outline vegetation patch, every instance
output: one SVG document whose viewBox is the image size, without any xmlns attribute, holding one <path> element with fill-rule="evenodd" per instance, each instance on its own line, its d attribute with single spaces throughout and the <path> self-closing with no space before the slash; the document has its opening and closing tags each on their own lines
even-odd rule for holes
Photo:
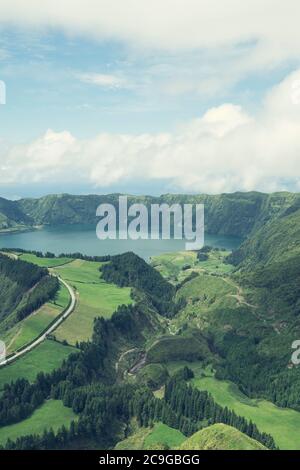
<svg viewBox="0 0 300 470">
<path fill-rule="evenodd" d="M 182 450 L 268 450 L 265 446 L 253 439 L 232 427 L 224 424 L 215 424 L 199 431 L 183 442 L 179 448 Z"/>
<path fill-rule="evenodd" d="M 180 446 L 186 438 L 181 432 L 162 423 L 156 423 L 153 427 L 150 432 L 146 437 L 144 443 L 145 449 L 156 449 L 154 448 L 163 449 L 174 449 Z"/>
<path fill-rule="evenodd" d="M 130 436 L 117 444 L 115 448 L 117 450 L 138 450 L 161 449 L 174 449 L 179 446 L 186 438 L 180 431 L 160 422 L 157 422 L 152 427 L 144 428 L 140 428 Z"/>
<path fill-rule="evenodd" d="M 34 434 L 39 435 L 43 434 L 44 430 L 52 428 L 54 432 L 55 432 L 64 425 L 67 429 L 71 422 L 77 420 L 76 414 L 69 408 L 65 407 L 61 401 L 57 400 L 49 400 L 35 410 L 33 414 L 28 418 L 18 423 L 2 427 L 0 427 L 0 445 L 5 445 L 8 439 L 15 441 L 18 438 L 25 435 L 30 435 Z"/>
<path fill-rule="evenodd" d="M 44 257 L 38 256 L 34 254 L 27 253 L 19 255 L 21 260 L 32 263 L 38 266 L 43 267 L 50 268 L 60 266 L 71 262 L 73 260 L 69 258 Z"/>
<path fill-rule="evenodd" d="M 218 380 L 212 377 L 197 379 L 193 379 L 192 384 L 200 390 L 206 390 L 213 395 L 215 401 L 222 406 L 225 406 L 234 411 L 238 414 L 255 423 L 261 431 L 271 434 L 279 448 L 284 450 L 293 449 L 300 449 L 300 445 L 298 436 L 298 432 L 300 425 L 300 413 L 293 410 L 280 408 L 268 401 L 262 400 L 251 400 L 242 394 L 232 383 Z"/>
<path fill-rule="evenodd" d="M 164 363 L 179 360 L 195 361 L 210 357 L 211 354 L 206 341 L 202 336 L 200 332 L 196 332 L 192 334 L 169 336 L 164 336 L 154 342 L 147 352 L 147 361 L 151 363 Z"/>
<path fill-rule="evenodd" d="M 0 390 L 3 390 L 4 385 L 13 381 L 15 381 L 19 378 L 24 378 L 32 382 L 36 379 L 37 374 L 40 372 L 48 373 L 61 366 L 62 362 L 72 353 L 77 351 L 74 347 L 65 346 L 60 343 L 50 340 L 46 340 L 32 350 L 9 365 L 0 368 Z"/>
<path fill-rule="evenodd" d="M 101 278 L 101 274 L 99 270 L 101 263 L 82 260 L 76 260 L 61 267 L 56 268 L 56 272 L 73 287 L 77 295 L 77 303 L 74 311 L 59 327 L 55 332 L 55 337 L 61 341 L 65 340 L 70 344 L 74 345 L 78 342 L 85 341 L 91 339 L 94 323 L 94 319 L 98 317 L 110 318 L 120 305 L 128 305 L 132 303 L 130 288 L 121 288 L 113 284 L 107 283 Z"/>
<path fill-rule="evenodd" d="M 166 381 L 169 375 L 167 368 L 160 364 L 148 364 L 139 371 L 137 375 L 139 382 L 144 384 L 148 386 L 152 390 L 156 390 L 162 386 Z"/>
</svg>

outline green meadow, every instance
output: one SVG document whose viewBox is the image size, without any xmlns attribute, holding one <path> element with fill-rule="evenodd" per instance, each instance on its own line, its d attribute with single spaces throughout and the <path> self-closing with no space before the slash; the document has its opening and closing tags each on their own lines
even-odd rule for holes
<svg viewBox="0 0 300 470">
<path fill-rule="evenodd" d="M 280 408 L 265 400 L 251 399 L 241 393 L 237 387 L 233 383 L 225 381 L 219 381 L 212 377 L 199 378 L 194 378 L 192 384 L 201 390 L 206 390 L 211 393 L 217 403 L 234 411 L 239 415 L 253 421 L 257 426 L 259 430 L 271 434 L 279 448 L 283 450 L 300 449 L 300 439 L 299 435 L 300 423 L 300 413 L 293 410 Z"/>
<path fill-rule="evenodd" d="M 55 335 L 58 340 L 65 340 L 70 344 L 76 344 L 76 341 L 85 341 L 90 339 L 92 335 L 94 319 L 101 316 L 105 318 L 110 318 L 119 305 L 131 303 L 131 288 L 120 288 L 113 284 L 110 284 L 101 279 L 100 263 L 81 260 L 75 260 L 70 263 L 62 266 L 55 269 L 56 272 L 73 287 L 77 295 L 77 304 L 74 312 L 63 323 L 55 332 Z"/>
<path fill-rule="evenodd" d="M 34 381 L 37 375 L 40 371 L 48 373 L 57 368 L 62 364 L 63 360 L 67 358 L 70 354 L 77 351 L 75 348 L 63 345 L 57 342 L 50 340 L 45 340 L 45 341 L 28 353 L 18 359 L 10 365 L 0 368 L 0 390 L 2 390 L 5 383 L 17 380 L 19 378 L 25 378 L 30 381 Z"/>
<path fill-rule="evenodd" d="M 71 262 L 73 260 L 69 258 L 42 258 L 37 256 L 33 254 L 25 253 L 26 254 L 22 254 L 19 258 L 23 260 L 37 265 L 41 267 L 47 267 L 49 268 L 63 265 Z"/>
<path fill-rule="evenodd" d="M 154 447 L 158 444 L 168 448 L 173 449 L 180 446 L 186 438 L 181 432 L 162 423 L 156 423 L 153 427 L 150 432 L 146 437 L 144 442 L 145 448 L 149 448 Z"/>
<path fill-rule="evenodd" d="M 161 275 L 171 282 L 175 284 L 182 282 L 186 278 L 193 272 L 204 273 L 208 273 L 220 275 L 225 275 L 233 271 L 233 266 L 229 264 L 225 263 L 225 258 L 229 255 L 229 251 L 214 249 L 207 253 L 208 259 L 205 261 L 199 261 L 197 258 L 197 253 L 190 251 L 170 253 L 163 254 L 158 256 L 152 257 L 151 262 L 152 266 L 161 273 Z"/>
<path fill-rule="evenodd" d="M 170 281 L 175 282 L 175 283 L 185 278 L 190 272 L 191 267 L 195 267 L 197 261 L 197 257 L 195 252 L 190 252 L 186 251 L 184 252 L 168 253 L 157 256 L 151 258 L 151 265 L 164 277 Z"/>
<path fill-rule="evenodd" d="M 64 425 L 67 429 L 71 422 L 74 421 L 78 418 L 71 409 L 64 406 L 62 402 L 58 400 L 47 400 L 42 406 L 35 410 L 33 414 L 28 418 L 18 423 L 6 426 L 0 428 L 0 445 L 5 445 L 8 438 L 14 441 L 21 436 L 33 434 L 41 435 L 46 428 L 48 429 L 53 428 L 54 432 Z"/>
</svg>

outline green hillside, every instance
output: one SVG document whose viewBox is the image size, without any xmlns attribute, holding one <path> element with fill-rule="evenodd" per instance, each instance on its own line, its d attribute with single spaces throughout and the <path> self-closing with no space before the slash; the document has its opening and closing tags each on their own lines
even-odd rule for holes
<svg viewBox="0 0 300 470">
<path fill-rule="evenodd" d="M 117 444 L 115 448 L 117 450 L 136 450 L 159 449 L 173 449 L 179 447 L 181 443 L 183 443 L 186 438 L 181 432 L 162 423 L 155 423 L 153 427 L 145 428 L 140 429 L 130 436 Z"/>
<path fill-rule="evenodd" d="M 0 197 L 0 231 L 8 231 L 22 229 L 27 226 L 32 226 L 32 219 L 26 215 L 26 214 L 16 201 L 10 201 Z"/>
<path fill-rule="evenodd" d="M 152 204 L 173 203 L 185 204 L 190 203 L 201 203 L 205 205 L 206 215 L 206 229 L 208 233 L 233 235 L 234 236 L 247 237 L 253 229 L 257 229 L 267 222 L 281 215 L 285 211 L 298 203 L 299 195 L 286 192 L 270 194 L 256 192 L 242 193 L 238 192 L 232 194 L 210 195 L 172 195 L 168 194 L 157 197 L 143 196 L 128 196 L 128 204 L 143 203 L 148 207 Z M 45 224 L 46 225 L 73 224 L 96 224 L 97 220 L 95 215 L 97 207 L 102 203 L 112 203 L 118 210 L 118 194 L 77 196 L 75 195 L 61 194 L 47 196 L 37 199 L 24 199 L 14 202 L 4 200 L 0 201 L 0 229 L 24 224 L 28 226 Z"/>
<path fill-rule="evenodd" d="M 258 230 L 247 240 L 242 245 L 230 258 L 233 262 L 241 268 L 249 270 L 256 269 L 258 265 L 261 266 L 270 265 L 280 261 L 288 259 L 299 255 L 300 249 L 300 208 L 296 205 L 288 209 L 279 217 Z"/>
<path fill-rule="evenodd" d="M 123 304 L 127 305 L 132 303 L 131 294 L 131 289 L 128 287 L 119 287 L 112 283 L 105 282 L 100 273 L 101 263 L 82 260 L 78 259 L 55 268 L 56 273 L 69 283 L 75 290 L 77 294 L 77 304 L 75 309 L 71 316 L 55 331 L 56 338 L 61 341 L 65 340 L 70 344 L 75 345 L 76 342 L 85 341 L 91 338 L 93 331 L 94 319 L 100 316 L 106 318 L 110 318 L 116 309 Z"/>
<path fill-rule="evenodd" d="M 61 328 L 66 327 L 62 339 L 71 332 L 77 340 L 87 333 L 84 329 L 87 307 L 91 306 L 91 312 L 88 341 L 81 343 L 77 354 L 69 354 L 65 346 L 54 341 L 44 342 L 50 346 L 62 348 L 60 362 L 48 368 L 50 360 L 58 355 L 48 350 L 43 360 L 37 348 L 3 370 L 3 382 L 16 381 L 8 385 L 3 385 L 2 395 L 4 399 L 0 404 L 0 424 L 4 426 L 21 423 L 50 397 L 62 402 L 80 416 L 80 424 L 65 432 L 63 442 L 60 435 L 45 434 L 42 439 L 30 438 L 30 448 L 66 448 L 73 445 L 84 436 L 80 445 L 89 447 L 96 439 L 100 448 L 113 448 L 129 429 L 131 421 L 135 420 L 139 428 L 149 428 L 153 431 L 145 436 L 143 444 L 149 448 L 178 447 L 183 435 L 190 436 L 209 423 L 222 422 L 232 425 L 271 448 L 275 447 L 272 436 L 262 433 L 258 427 L 241 416 L 218 405 L 212 396 L 185 383 L 193 377 L 193 372 L 187 368 L 177 371 L 173 377 L 169 376 L 162 362 L 168 365 L 171 360 L 193 360 L 210 362 L 218 359 L 211 334 L 193 325 L 178 324 L 175 332 L 173 321 L 179 320 L 191 297 L 199 295 L 197 287 L 188 288 L 189 281 L 193 284 L 194 280 L 188 280 L 178 290 L 184 289 L 183 302 L 176 298 L 175 287 L 168 283 L 150 266 L 133 254 L 126 254 L 114 258 L 106 264 L 78 259 L 54 268 L 76 291 L 78 302 L 76 308 L 80 308 L 80 301 L 87 302 L 80 312 L 73 312 L 53 335 L 58 336 Z M 234 295 L 230 286 L 224 285 L 225 291 L 216 286 L 210 286 L 204 282 L 207 289 L 207 301 L 213 304 L 214 296 Z M 132 290 L 134 303 L 130 305 L 120 305 L 120 294 Z M 9 444 L 10 448 L 27 447 L 29 441 L 23 438 L 17 442 Z M 164 392 L 158 395 L 151 392 L 164 385 Z M 203 273 L 207 276 L 219 282 L 220 277 Z M 110 308 L 106 315 L 100 314 L 103 307 Z M 15 380 L 23 376 L 30 380 Z M 69 356 L 61 363 L 64 353 Z M 238 299 L 233 298 L 232 303 L 238 303 Z M 118 295 L 112 295 L 113 288 Z M 76 327 L 72 332 L 72 322 Z M 153 423 L 163 424 L 153 427 Z M 38 374 L 41 370 L 47 374 Z M 114 280 L 119 286 L 112 284 Z M 28 368 L 26 373 L 26 359 Z"/>
<path fill-rule="evenodd" d="M 215 424 L 199 431 L 183 442 L 178 449 L 182 450 L 267 450 L 265 446 L 232 427 L 224 424 Z"/>
<path fill-rule="evenodd" d="M 0 334 L 2 338 L 6 335 L 7 331 L 15 325 L 28 317 L 33 312 L 37 310 L 49 300 L 54 299 L 59 290 L 59 281 L 54 277 L 50 276 L 47 270 L 21 260 L 0 254 Z"/>
<path fill-rule="evenodd" d="M 3 389 L 5 384 L 15 381 L 19 378 L 24 378 L 31 382 L 33 382 L 39 372 L 49 373 L 60 367 L 64 360 L 71 354 L 78 352 L 74 347 L 67 346 L 52 340 L 46 340 L 31 351 L 14 362 L 7 366 L 0 368 L 0 393 Z"/>
<path fill-rule="evenodd" d="M 256 399 L 251 399 L 244 394 L 231 382 L 217 380 L 213 377 L 204 377 L 200 379 L 197 378 L 193 380 L 193 385 L 200 390 L 205 390 L 211 393 L 217 403 L 234 411 L 238 414 L 253 422 L 258 426 L 260 430 L 269 433 L 274 437 L 276 444 L 281 449 L 300 449 L 300 444 L 298 436 L 298 431 L 300 424 L 300 412 L 286 408 L 279 408 L 269 401 Z"/>
<path fill-rule="evenodd" d="M 45 429 L 52 428 L 55 432 L 64 425 L 67 429 L 71 422 L 77 418 L 70 408 L 65 407 L 61 401 L 55 400 L 48 400 L 28 418 L 18 423 L 3 427 L 0 428 L 0 445 L 4 445 L 8 439 L 15 440 L 20 436 L 29 435 L 33 433 L 37 435 L 41 435 Z"/>
</svg>

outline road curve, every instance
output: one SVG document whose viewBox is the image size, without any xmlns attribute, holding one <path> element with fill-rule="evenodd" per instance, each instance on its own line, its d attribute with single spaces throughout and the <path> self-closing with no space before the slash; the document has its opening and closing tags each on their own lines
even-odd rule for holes
<svg viewBox="0 0 300 470">
<path fill-rule="evenodd" d="M 45 340 L 47 336 L 53 332 L 74 310 L 76 305 L 76 297 L 74 292 L 72 288 L 61 278 L 57 276 L 60 282 L 67 288 L 71 298 L 71 302 L 69 306 L 65 312 L 40 336 L 36 339 L 30 344 L 6 359 L 4 361 L 0 362 L 0 366 L 4 366 L 9 364 L 18 358 L 22 356 L 33 349 Z"/>
</svg>

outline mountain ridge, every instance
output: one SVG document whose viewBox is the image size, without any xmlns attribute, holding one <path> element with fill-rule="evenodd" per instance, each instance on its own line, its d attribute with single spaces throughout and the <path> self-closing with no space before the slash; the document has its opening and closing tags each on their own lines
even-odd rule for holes
<svg viewBox="0 0 300 470">
<path fill-rule="evenodd" d="M 138 196 L 128 195 L 128 204 L 143 203 L 148 207 L 152 204 L 204 204 L 205 210 L 206 232 L 213 234 L 228 235 L 246 238 L 255 230 L 282 215 L 288 210 L 293 211 L 300 205 L 300 193 L 278 192 L 269 194 L 258 192 L 236 192 L 216 195 L 199 194 L 195 195 L 175 194 L 167 194 L 159 196 Z M 0 230 L 32 228 L 41 225 L 55 225 L 96 224 L 98 220 L 96 216 L 96 209 L 102 203 L 109 203 L 115 206 L 118 214 L 118 199 L 121 194 L 115 193 L 104 195 L 74 195 L 64 193 L 44 196 L 40 198 L 24 198 L 17 201 L 9 201 L 4 198 L 0 199 Z"/>
</svg>

